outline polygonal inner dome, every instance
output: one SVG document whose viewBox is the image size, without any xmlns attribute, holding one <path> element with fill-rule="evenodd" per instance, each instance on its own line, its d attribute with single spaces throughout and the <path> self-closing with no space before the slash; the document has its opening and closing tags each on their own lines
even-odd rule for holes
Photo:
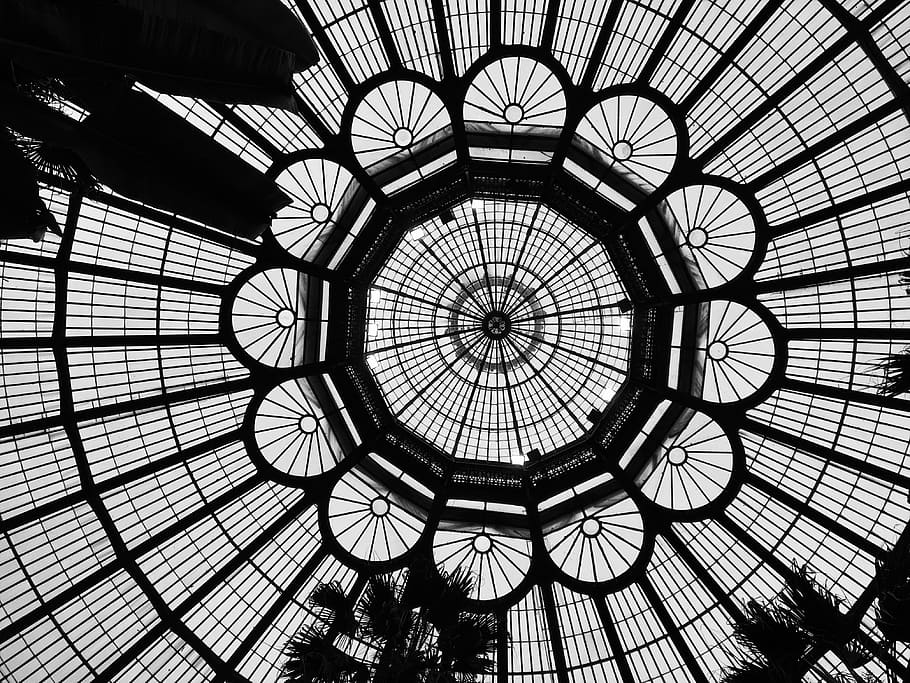
<svg viewBox="0 0 910 683">
<path fill-rule="evenodd" d="M 585 436 L 621 386 L 627 374 L 632 316 L 619 308 L 627 296 L 602 242 L 545 204 L 519 200 L 470 198 L 437 216 L 408 229 L 370 284 L 364 349 L 368 365 L 391 413 L 404 426 L 451 457 L 522 465 L 530 456 L 548 454 Z"/>
</svg>

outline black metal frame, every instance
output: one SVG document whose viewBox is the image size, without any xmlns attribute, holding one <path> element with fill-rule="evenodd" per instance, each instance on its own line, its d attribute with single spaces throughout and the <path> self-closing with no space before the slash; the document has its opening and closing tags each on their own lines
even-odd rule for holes
<svg viewBox="0 0 910 683">
<path fill-rule="evenodd" d="M 82 486 L 81 491 L 0 522 L 5 532 L 80 500 L 90 503 L 115 549 L 118 559 L 0 631 L 0 641 L 22 629 L 121 568 L 127 571 L 154 606 L 161 620 L 97 677 L 108 681 L 168 629 L 187 641 L 217 673 L 217 680 L 242 681 L 234 668 L 327 550 L 322 550 L 304 565 L 294 581 L 229 658 L 223 661 L 181 620 L 184 615 L 289 520 L 312 503 L 324 498 L 332 482 L 361 457 L 366 448 L 353 452 L 338 469 L 309 484 L 315 492 L 287 512 L 180 606 L 169 608 L 136 564 L 136 558 L 268 477 L 293 486 L 301 482 L 280 476 L 256 460 L 260 472 L 255 479 L 212 502 L 137 548 L 127 549 L 101 500 L 101 493 L 242 436 L 249 446 L 254 442 L 249 421 L 241 428 L 100 485 L 94 482 L 81 443 L 79 421 L 145 407 L 169 405 L 172 401 L 222 395 L 253 387 L 260 396 L 279 381 L 299 372 L 255 368 L 255 379 L 231 382 L 91 410 L 75 411 L 69 390 L 67 349 L 105 343 L 94 337 L 75 338 L 66 336 L 67 280 L 69 272 L 115 276 L 160 285 L 173 284 L 232 298 L 233 287 L 218 287 L 69 261 L 69 255 L 82 196 L 73 192 L 63 241 L 56 258 L 35 257 L 8 251 L 0 252 L 3 261 L 54 269 L 56 277 L 56 318 L 51 338 L 19 338 L 0 341 L 2 349 L 52 348 L 61 384 L 61 414 L 0 427 L 0 438 L 51 427 L 64 427 L 75 452 Z M 860 22 L 831 0 L 820 2 L 841 20 L 848 34 L 726 135 L 709 152 L 717 151 L 804 81 L 834 53 L 858 43 L 890 86 L 894 98 L 848 128 L 830 136 L 752 183 L 751 193 L 802 160 L 807 160 L 843 140 L 851 131 L 901 109 L 910 119 L 910 88 L 898 76 L 870 34 L 870 28 L 900 5 L 900 0 L 885 0 Z M 744 406 L 709 407 L 698 401 L 648 385 L 641 387 L 652 396 L 669 398 L 710 413 L 733 434 L 742 429 L 768 436 L 904 488 L 910 488 L 910 478 L 837 452 L 747 418 Z M 607 46 L 621 3 L 616 2 L 602 28 L 581 86 L 573 86 L 546 48 L 553 35 L 560 0 L 549 0 L 543 48 L 514 51 L 502 47 L 498 32 L 500 1 L 491 0 L 492 46 L 486 60 L 517 52 L 539 58 L 563 78 L 569 104 L 567 128 L 571 128 L 591 101 L 587 91 L 595 77 L 595 67 Z M 90 197 L 259 257 L 259 266 L 285 264 L 340 285 L 345 275 L 290 260 L 268 237 L 260 247 L 97 190 Z M 781 5 L 781 0 L 769 0 L 684 101 L 672 109 L 681 118 L 709 88 Z M 743 618 L 737 607 L 672 529 L 672 518 L 653 508 L 645 512 L 652 530 L 667 540 L 735 621 Z M 910 181 L 905 180 L 772 228 L 761 224 L 759 234 L 765 244 L 772 238 L 910 189 Z M 457 103 L 468 80 L 455 77 L 442 0 L 431 0 L 444 74 L 441 87 Z M 565 664 L 552 594 L 548 586 L 553 576 L 545 561 L 534 564 L 522 590 L 541 584 L 552 646 L 558 664 Z M 354 82 L 306 0 L 297 2 L 325 56 L 355 101 L 364 88 Z M 643 572 L 635 575 L 696 680 L 705 680 L 696 660 Z M 592 594 L 624 683 L 635 681 L 601 591 L 583 585 L 584 592 Z M 724 516 L 725 499 L 703 513 L 717 519 L 732 534 L 787 578 L 789 569 L 744 530 Z M 637 79 L 645 85 L 695 2 L 682 1 Z M 302 116 L 324 141 L 328 153 L 347 158 L 346 131 L 336 134 L 329 130 L 307 102 L 300 101 Z M 149 338 L 134 336 L 119 337 L 117 343 L 197 343 L 219 341 L 239 352 L 228 332 L 216 337 Z M 779 353 L 779 361 L 759 401 L 781 386 L 820 392 L 825 388 L 785 380 L 785 354 Z M 715 294 L 752 302 L 761 288 L 751 283 L 751 273 Z M 496 606 L 500 624 L 498 681 L 507 680 L 505 609 L 518 593 Z M 452 171 L 466 191 L 475 191 L 485 172 L 483 164 L 467 164 Z M 413 77 L 401 67 L 387 23 L 377 20 L 377 27 L 392 64 L 390 76 Z M 773 326 L 779 351 L 785 350 L 787 340 L 836 333 L 831 330 L 786 330 Z M 433 504 L 428 529 L 439 518 L 442 496 L 458 490 L 444 468 L 437 480 L 443 493 Z M 855 276 L 855 268 L 843 272 L 816 274 L 786 283 L 789 287 Z M 849 399 L 907 410 L 908 402 L 849 392 Z M 698 293 L 663 302 L 658 291 L 636 302 L 645 307 L 699 301 Z M 450 106 L 461 163 L 468 160 L 458 107 Z M 834 523 L 815 516 L 818 523 L 874 553 L 878 550 Z M 355 177 L 381 201 L 380 213 L 390 215 L 373 179 L 353 167 Z M 530 480 L 523 480 L 518 493 L 503 500 L 526 499 L 533 508 Z M 803 505 L 764 483 L 766 492 L 808 513 Z M 541 195 L 548 202 L 559 186 L 542 181 Z M 565 136 L 557 142 L 556 158 L 566 155 L 569 142 Z M 278 169 L 290 159 L 267 148 Z M 685 168 L 696 171 L 711 154 L 706 152 Z M 885 659 L 885 665 L 900 674 L 907 673 L 899 663 Z M 382 16 L 380 4 L 370 3 L 373 17 Z M 875 331 L 849 331 L 865 338 L 875 337 Z M 375 569 L 350 562 L 366 575 Z M 568 679 L 564 670 L 556 674 L 561 682 Z M 320 372 L 333 369 L 327 366 L 306 371 Z M 566 181 L 567 194 L 578 190 Z M 872 601 L 867 595 L 859 612 Z"/>
</svg>

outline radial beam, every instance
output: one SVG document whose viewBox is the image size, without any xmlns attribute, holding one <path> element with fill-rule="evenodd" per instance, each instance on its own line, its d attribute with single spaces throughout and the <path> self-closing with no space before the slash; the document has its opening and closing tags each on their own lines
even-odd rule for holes
<svg viewBox="0 0 910 683">
<path fill-rule="evenodd" d="M 569 683 L 565 653 L 563 647 L 562 637 L 551 583 L 540 583 L 539 588 L 543 601 L 547 627 L 556 675 L 558 683 Z"/>
<path fill-rule="evenodd" d="M 753 285 L 754 291 L 758 294 L 802 289 L 837 282 L 877 276 L 904 271 L 910 268 L 910 256 L 868 262 L 862 264 L 826 270 L 818 270 L 781 278 L 759 281 Z"/>
<path fill-rule="evenodd" d="M 769 227 L 769 236 L 772 241 L 780 237 L 867 207 L 877 203 L 905 195 L 910 191 L 910 178 L 889 185 L 864 192 L 844 200 L 835 203 L 830 206 Z"/>
<path fill-rule="evenodd" d="M 170 392 L 159 394 L 76 411 L 73 416 L 79 422 L 103 419 L 121 414 L 157 408 L 165 405 L 225 395 L 254 388 L 256 382 L 250 377 Z M 33 420 L 8 425 L 0 429 L 0 439 L 60 426 L 64 421 L 59 414 Z"/>
<path fill-rule="evenodd" d="M 344 87 L 348 91 L 352 90 L 356 84 L 349 71 L 337 51 L 333 42 L 330 38 L 310 4 L 310 0 L 295 0 L 300 12 L 326 60 L 333 69 Z"/>
<path fill-rule="evenodd" d="M 899 328 L 889 327 L 794 327 L 790 328 L 784 328 L 783 333 L 788 340 L 890 340 L 910 341 L 910 328 L 904 327 Z"/>
<path fill-rule="evenodd" d="M 900 110 L 901 106 L 897 100 L 891 100 L 883 104 L 839 129 L 830 135 L 814 143 L 749 181 L 747 187 L 752 193 L 757 193 L 771 183 L 778 179 L 821 156 L 889 116 Z"/>
<path fill-rule="evenodd" d="M 443 80 L 449 80 L 455 77 L 454 60 L 448 30 L 444 0 L 431 0 L 431 6 L 438 48 L 442 65 Z"/>
<path fill-rule="evenodd" d="M 328 551 L 324 546 L 320 546 L 304 564 L 294 577 L 281 590 L 279 595 L 262 614 L 227 660 L 228 667 L 236 669 L 268 629 L 277 619 L 311 577 L 318 566 L 328 555 Z"/>
<path fill-rule="evenodd" d="M 257 254 L 260 246 L 257 242 L 238 237 L 182 218 L 101 189 L 93 189 L 85 193 L 84 197 L 127 212 L 136 216 L 147 219 L 189 235 L 251 255 Z M 49 173 L 39 172 L 39 178 L 42 183 L 71 193 L 76 191 L 75 185 L 69 181 Z"/>
<path fill-rule="evenodd" d="M 236 113 L 234 106 L 229 106 L 222 103 L 214 102 L 207 102 L 208 106 L 217 113 L 227 122 L 233 126 L 246 136 L 248 140 L 258 147 L 274 161 L 284 157 L 284 153 L 267 138 L 261 133 L 259 128 L 252 125 L 242 117 Z"/>
<path fill-rule="evenodd" d="M 910 122 L 910 87 L 884 55 L 872 34 L 873 30 L 890 14 L 901 6 L 903 0 L 881 0 L 861 21 L 838 0 L 820 0 L 823 6 L 837 18 L 853 37 L 866 54 L 903 108 L 906 117 Z"/>
<path fill-rule="evenodd" d="M 610 0 L 610 4 L 591 51 L 590 55 L 580 82 L 580 88 L 586 91 L 593 90 L 593 85 L 617 21 L 624 0 Z"/>
<path fill-rule="evenodd" d="M 808 440 L 804 437 L 786 432 L 780 429 L 757 421 L 748 417 L 743 420 L 741 430 L 758 435 L 812 455 L 818 458 L 853 470 L 866 476 L 878 479 L 888 484 L 898 486 L 910 491 L 910 478 L 897 472 L 875 464 L 840 452 Z"/>
<path fill-rule="evenodd" d="M 708 683 L 708 680 L 701 668 L 700 664 L 683 637 L 679 628 L 675 622 L 655 589 L 648 578 L 644 576 L 639 580 L 638 584 L 653 608 L 656 615 L 688 668 L 688 673 L 696 683 Z"/>
<path fill-rule="evenodd" d="M 129 334 L 121 336 L 113 335 L 77 335 L 67 336 L 61 343 L 68 349 L 136 347 L 157 347 L 221 345 L 225 339 L 218 333 L 179 333 L 175 334 Z M 55 342 L 50 336 L 6 337 L 0 339 L 0 350 L 11 349 L 36 349 L 51 348 Z"/>
<path fill-rule="evenodd" d="M 714 140 L 694 161 L 699 167 L 703 167 L 743 134 L 751 130 L 766 116 L 775 110 L 789 97 L 800 89 L 823 69 L 828 66 L 853 43 L 851 36 L 847 33 L 832 43 L 787 81 L 764 99 L 752 110 L 737 120 L 733 125 Z"/>
<path fill-rule="evenodd" d="M 786 378 L 781 385 L 781 389 L 807 394 L 811 394 L 851 403 L 859 403 L 906 413 L 910 412 L 910 399 L 904 399 L 826 385 Z"/>
<path fill-rule="evenodd" d="M 496 613 L 497 628 L 496 651 L 496 661 L 497 663 L 496 676 L 497 683 L 507 683 L 509 679 L 509 641 L 507 611 L 501 611 Z"/>
<path fill-rule="evenodd" d="M 238 441 L 242 438 L 242 433 L 238 428 L 171 454 L 162 458 L 116 475 L 94 484 L 95 490 L 100 496 L 169 468 L 196 458 L 204 454 Z M 56 514 L 85 500 L 84 494 L 80 491 L 75 491 L 16 515 L 0 518 L 0 532 L 8 532 L 18 527 L 33 523 L 46 516 Z"/>
<path fill-rule="evenodd" d="M 123 569 L 122 560 L 119 558 L 95 570 L 53 597 L 47 598 L 37 607 L 0 630 L 0 642 L 4 642 L 17 633 L 28 628 L 40 619 L 52 614 L 77 597 Z M 231 503 L 246 493 L 257 483 L 261 481 L 257 476 L 239 486 L 206 503 L 196 510 L 157 534 L 151 540 L 141 543 L 132 550 L 132 556 L 138 557 L 147 552 L 170 540 L 176 535 L 208 516 L 215 510 Z"/>
<path fill-rule="evenodd" d="M 683 113 L 690 111 L 694 106 L 708 91 L 732 63 L 740 53 L 779 9 L 782 4 L 783 0 L 769 0 L 764 6 L 741 32 L 703 77 L 680 103 L 680 108 Z"/>
<path fill-rule="evenodd" d="M 316 112 L 310 104 L 295 92 L 294 99 L 300 117 L 313 129 L 315 133 L 324 144 L 329 142 L 334 138 L 334 134 Z"/>
<path fill-rule="evenodd" d="M 377 30 L 378 35 L 382 44 L 391 68 L 395 70 L 402 68 L 402 61 L 387 18 L 382 8 L 382 4 L 381 0 L 368 0 L 368 7 Z"/>
<path fill-rule="evenodd" d="M 673 41 L 683 26 L 685 20 L 695 3 L 695 0 L 682 0 L 670 20 L 668 25 L 659 38 L 642 68 L 636 80 L 641 84 L 646 84 L 650 81 Z"/>
<path fill-rule="evenodd" d="M 724 513 L 719 516 L 718 520 L 723 527 L 746 548 L 774 571 L 787 583 L 799 583 L 803 581 L 779 556 L 765 547 Z M 892 655 L 870 638 L 862 638 L 864 646 L 871 647 L 875 656 L 888 668 L 897 674 L 900 680 L 908 680 L 910 673 L 906 666 L 896 660 Z M 827 651 L 819 649 L 814 659 L 806 663 L 807 670 Z"/>
<path fill-rule="evenodd" d="M 592 600 L 598 613 L 601 625 L 611 650 L 614 656 L 614 660 L 623 683 L 637 683 L 638 680 L 634 674 L 627 659 L 624 647 L 620 639 L 614 622 L 604 596 L 593 596 Z"/>
<path fill-rule="evenodd" d="M 134 282 L 164 288 L 166 287 L 221 296 L 225 289 L 224 285 L 162 274 L 81 261 L 70 259 L 66 265 L 68 274 L 78 274 L 101 278 L 120 280 L 126 283 Z M 0 251 L 0 261 L 50 270 L 56 266 L 56 258 L 43 255 L 9 251 Z"/>
<path fill-rule="evenodd" d="M 755 474 L 749 472 L 746 476 L 745 482 L 754 487 L 766 495 L 789 508 L 811 522 L 872 557 L 879 558 L 883 556 L 883 549 L 878 546 L 867 538 L 835 521 L 830 512 L 823 512 L 813 507 L 808 503 L 785 491 Z"/>
<path fill-rule="evenodd" d="M 502 0 L 489 0 L 489 23 L 488 28 L 491 46 L 495 48 L 502 46 L 501 22 L 502 22 Z"/>
<path fill-rule="evenodd" d="M 692 572 L 724 609 L 733 621 L 737 623 L 743 623 L 745 619 L 741 611 L 728 591 L 720 585 L 711 573 L 699 560 L 691 550 L 679 537 L 670 524 L 660 532 Z"/>
<path fill-rule="evenodd" d="M 549 0 L 547 6 L 541 40 L 541 47 L 550 51 L 552 47 L 559 16 L 559 12 L 561 4 L 561 0 Z"/>
</svg>

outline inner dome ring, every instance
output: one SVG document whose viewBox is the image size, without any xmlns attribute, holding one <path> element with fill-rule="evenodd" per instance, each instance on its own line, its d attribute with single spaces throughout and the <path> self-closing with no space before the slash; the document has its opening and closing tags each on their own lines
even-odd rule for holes
<svg viewBox="0 0 910 683">
<path fill-rule="evenodd" d="M 601 241 L 546 204 L 516 199 L 485 199 L 482 203 L 468 199 L 445 213 L 408 227 L 372 281 L 367 307 L 368 331 L 363 351 L 370 360 L 368 367 L 392 415 L 403 427 L 451 457 L 514 464 L 523 463 L 531 453 L 550 453 L 586 437 L 593 427 L 590 416 L 604 411 L 623 382 L 628 368 L 630 326 L 618 306 L 626 292 Z"/>
</svg>

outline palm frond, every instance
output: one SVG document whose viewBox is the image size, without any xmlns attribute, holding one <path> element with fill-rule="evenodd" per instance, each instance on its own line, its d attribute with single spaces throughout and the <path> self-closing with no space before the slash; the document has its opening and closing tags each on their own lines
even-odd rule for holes
<svg viewBox="0 0 910 683">
<path fill-rule="evenodd" d="M 788 677 L 783 673 L 769 664 L 759 660 L 747 660 L 733 665 L 724 669 L 721 683 L 798 683 L 796 678 Z"/>
<path fill-rule="evenodd" d="M 474 583 L 474 577 L 467 569 L 459 568 L 452 572 L 440 574 L 440 581 L 438 585 L 430 587 L 422 604 L 426 607 L 428 621 L 439 629 L 456 623 L 473 591 Z"/>
<path fill-rule="evenodd" d="M 790 582 L 781 597 L 782 607 L 790 613 L 798 626 L 807 632 L 817 644 L 831 650 L 851 669 L 867 664 L 871 659 L 871 655 L 855 641 L 857 625 L 840 610 L 843 599 L 835 594 L 827 587 L 820 584 L 807 566 L 793 567 L 798 580 Z"/>
<path fill-rule="evenodd" d="M 4 210 L 3 221 L 0 221 L 0 239 L 14 239 L 28 237 L 39 242 L 47 229 L 62 237 L 62 232 L 53 213 L 49 210 L 40 195 L 40 189 L 34 166 L 24 153 L 20 144 L 20 138 L 5 126 L 0 125 L 0 167 L 4 176 Z"/>
<path fill-rule="evenodd" d="M 877 601 L 876 616 L 876 626 L 888 642 L 910 642 L 910 536 L 904 536 L 876 563 L 875 585 Z"/>
<path fill-rule="evenodd" d="M 353 637 L 357 630 L 357 623 L 354 600 L 350 599 L 341 584 L 337 581 L 328 583 L 320 584 L 309 597 L 310 604 L 328 613 L 327 620 L 330 629 L 338 634 Z"/>
<path fill-rule="evenodd" d="M 910 349 L 906 349 L 900 353 L 890 354 L 881 360 L 877 367 L 883 370 L 885 375 L 879 388 L 879 393 L 889 396 L 896 396 L 910 391 Z"/>
<path fill-rule="evenodd" d="M 886 640 L 893 642 L 901 642 L 910 643 L 910 580 L 905 580 L 903 583 L 893 586 L 888 590 L 877 595 L 878 603 L 876 611 L 876 626 Z"/>
<path fill-rule="evenodd" d="M 439 635 L 438 648 L 446 664 L 455 673 L 460 674 L 460 680 L 473 680 L 480 675 L 493 672 L 494 662 L 491 656 L 497 645 L 497 618 L 491 614 L 463 613 L 455 624 L 442 630 Z"/>
<path fill-rule="evenodd" d="M 382 673 L 386 675 L 382 680 L 397 683 L 424 683 L 427 679 L 434 662 L 433 658 L 423 651 L 409 651 L 400 653 L 392 653 Z"/>
<path fill-rule="evenodd" d="M 358 610 L 362 631 L 368 637 L 387 643 L 400 643 L 411 630 L 413 623 L 412 612 L 401 604 L 397 586 L 391 577 L 387 575 L 370 577 Z"/>
<path fill-rule="evenodd" d="M 88 167 L 78 155 L 71 150 L 45 142 L 19 136 L 17 143 L 24 155 L 38 171 L 66 180 L 76 185 L 85 191 L 97 189 L 98 184 Z"/>
<path fill-rule="evenodd" d="M 421 554 L 414 559 L 408 569 L 400 599 L 402 604 L 411 609 L 415 609 L 425 606 L 428 596 L 436 594 L 443 589 L 443 580 L 433 560 Z"/>
<path fill-rule="evenodd" d="M 750 661 L 763 661 L 782 672 L 793 671 L 809 646 L 809 637 L 797 624 L 791 615 L 774 605 L 765 605 L 751 599 L 746 605 L 744 611 L 745 620 L 735 625 L 733 631 L 734 638 L 749 656 Z"/>
<path fill-rule="evenodd" d="M 876 584 L 879 590 L 885 591 L 910 579 L 910 535 L 901 539 L 881 558 L 876 561 Z"/>
<path fill-rule="evenodd" d="M 281 677 L 291 683 L 365 683 L 369 677 L 369 670 L 365 665 L 333 645 L 316 630 L 312 628 L 302 630 L 287 643 L 284 650 L 285 659 L 281 672 Z"/>
<path fill-rule="evenodd" d="M 48 77 L 31 77 L 27 76 L 23 78 L 20 77 L 16 87 L 19 92 L 36 101 L 51 107 L 57 108 L 63 98 L 61 94 L 63 89 L 63 85 L 60 80 Z"/>
</svg>

